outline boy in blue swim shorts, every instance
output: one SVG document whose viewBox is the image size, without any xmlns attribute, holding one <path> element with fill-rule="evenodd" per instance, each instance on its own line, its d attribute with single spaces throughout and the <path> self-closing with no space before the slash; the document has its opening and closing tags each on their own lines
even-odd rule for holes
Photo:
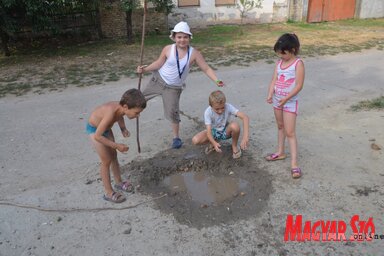
<svg viewBox="0 0 384 256">
<path fill-rule="evenodd" d="M 88 123 L 86 125 L 86 131 L 88 135 L 93 134 L 96 132 L 97 128 L 93 126 Z M 130 135 L 125 136 L 125 134 L 123 133 L 128 132 L 129 134 L 129 131 L 125 128 L 126 129 L 122 128 L 121 129 L 124 137 L 128 137 Z M 108 138 L 108 131 L 106 131 L 101 135 L 103 136 L 107 138 Z"/>
<path fill-rule="evenodd" d="M 198 145 L 210 143 L 210 144 L 205 151 L 208 154 L 214 150 L 217 152 L 222 152 L 220 148 L 221 146 L 220 141 L 232 138 L 232 157 L 236 159 L 241 157 L 241 149 L 245 150 L 247 148 L 249 140 L 249 118 L 245 113 L 241 112 L 231 104 L 226 103 L 226 98 L 223 92 L 218 90 L 211 93 L 209 97 L 209 107 L 205 110 L 204 117 L 204 121 L 206 126 L 206 130 L 200 132 L 192 138 L 192 142 L 194 145 Z M 239 117 L 243 122 L 243 127 L 244 131 L 241 143 L 240 144 L 240 148 L 238 148 L 238 142 L 241 128 L 237 122 L 230 122 L 229 118 L 232 116 Z"/>
<path fill-rule="evenodd" d="M 114 191 L 111 184 L 110 173 L 111 168 L 115 183 L 114 189 L 129 192 L 134 188 L 129 181 L 122 181 L 117 155 L 117 150 L 123 153 L 128 151 L 128 146 L 120 143 L 116 143 L 113 134 L 112 127 L 117 121 L 124 137 L 128 137 L 129 133 L 124 122 L 124 116 L 126 116 L 130 119 L 133 119 L 139 116 L 146 106 L 146 101 L 143 94 L 138 89 L 130 89 L 124 93 L 120 101 L 112 101 L 99 106 L 91 113 L 86 127 L 86 131 L 89 135 L 92 143 L 101 161 L 101 171 L 100 171 L 105 193 L 103 199 L 116 203 L 120 203 L 126 200 L 125 196 L 119 192 Z"/>
</svg>

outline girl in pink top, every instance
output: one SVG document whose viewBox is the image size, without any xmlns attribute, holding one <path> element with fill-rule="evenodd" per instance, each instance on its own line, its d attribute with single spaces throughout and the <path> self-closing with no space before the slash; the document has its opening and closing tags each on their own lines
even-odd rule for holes
<svg viewBox="0 0 384 256">
<path fill-rule="evenodd" d="M 291 173 L 293 178 L 301 178 L 302 172 L 297 163 L 297 142 L 295 130 L 296 124 L 296 119 L 298 111 L 298 94 L 301 90 L 303 86 L 305 73 L 304 69 L 304 65 L 301 59 L 297 57 L 299 51 L 300 45 L 298 37 L 294 34 L 287 33 L 281 36 L 274 45 L 274 50 L 280 58 L 275 68 L 273 77 L 269 87 L 267 101 L 269 104 L 273 104 L 278 131 L 278 147 L 277 152 L 266 156 L 266 160 L 269 161 L 281 160 L 286 158 L 285 149 L 285 138 L 287 138 L 289 143 L 291 156 Z"/>
</svg>

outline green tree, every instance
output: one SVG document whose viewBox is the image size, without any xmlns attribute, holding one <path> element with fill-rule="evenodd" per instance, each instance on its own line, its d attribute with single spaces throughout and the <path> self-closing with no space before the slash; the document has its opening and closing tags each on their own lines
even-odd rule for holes
<svg viewBox="0 0 384 256">
<path fill-rule="evenodd" d="M 133 44 L 134 42 L 133 28 L 132 15 L 133 11 L 138 10 L 143 8 L 139 0 L 121 0 L 122 7 L 126 14 L 126 20 L 127 40 L 127 44 Z M 151 2 L 154 6 L 155 11 L 162 13 L 164 13 L 167 17 L 169 13 L 170 14 L 175 6 L 172 1 L 173 0 L 148 0 L 148 2 Z"/>
<path fill-rule="evenodd" d="M 172 13 L 173 9 L 176 7 L 172 0 L 150 0 L 151 4 L 152 2 L 155 8 L 155 12 L 156 11 L 160 13 L 164 13 L 166 17 L 171 13 Z M 166 25 L 168 29 L 168 19 L 166 19 L 167 23 Z"/>
<path fill-rule="evenodd" d="M 50 14 L 57 9 L 57 5 L 56 1 L 20 0 L 2 0 L 0 3 L 0 33 L 3 51 L 7 57 L 10 53 L 8 46 L 10 38 L 14 36 L 18 32 L 31 28 L 32 32 L 56 28 L 49 18 Z"/>
<path fill-rule="evenodd" d="M 249 12 L 250 11 L 256 8 L 262 8 L 262 1 L 264 0 L 238 0 L 237 5 L 236 3 L 236 8 L 240 11 L 241 23 L 243 23 L 243 19 L 246 17 Z"/>
<path fill-rule="evenodd" d="M 54 15 L 67 12 L 70 12 L 76 9 L 92 8 L 98 5 L 99 0 L 43 0 L 0 0 L 0 33 L 2 48 L 6 56 L 10 56 L 9 45 L 10 38 L 15 37 L 16 33 L 31 29 L 32 33 L 44 32 L 59 33 L 60 31 L 60 27 L 53 19 Z"/>
<path fill-rule="evenodd" d="M 132 19 L 132 15 L 133 11 L 140 8 L 141 6 L 139 0 L 121 0 L 122 6 L 126 14 L 126 24 L 127 40 L 127 44 L 132 44 L 134 43 L 133 26 Z"/>
</svg>

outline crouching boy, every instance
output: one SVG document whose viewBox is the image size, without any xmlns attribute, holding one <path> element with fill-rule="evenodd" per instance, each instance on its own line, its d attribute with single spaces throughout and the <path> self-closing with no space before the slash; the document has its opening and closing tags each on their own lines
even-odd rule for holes
<svg viewBox="0 0 384 256">
<path fill-rule="evenodd" d="M 206 128 L 206 130 L 200 132 L 192 138 L 192 144 L 198 145 L 210 143 L 210 145 L 205 149 L 205 153 L 208 154 L 214 150 L 217 152 L 222 152 L 220 148 L 221 146 L 220 141 L 232 138 L 232 157 L 235 159 L 240 158 L 242 153 L 241 149 L 245 150 L 247 148 L 249 140 L 249 117 L 229 103 L 226 103 L 226 98 L 223 92 L 218 90 L 211 93 L 209 97 L 209 107 L 205 110 L 204 117 Z M 243 131 L 244 129 L 242 140 L 240 144 L 240 148 L 238 148 L 238 142 L 240 134 L 240 126 L 235 122 L 229 122 L 230 115 L 231 116 L 239 117 L 243 123 Z"/>
</svg>

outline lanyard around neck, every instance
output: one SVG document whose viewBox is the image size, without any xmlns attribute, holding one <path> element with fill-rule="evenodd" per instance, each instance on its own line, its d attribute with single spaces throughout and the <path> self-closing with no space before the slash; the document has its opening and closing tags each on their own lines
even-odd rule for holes
<svg viewBox="0 0 384 256">
<path fill-rule="evenodd" d="M 182 75 L 183 74 L 186 67 L 189 61 L 189 57 L 190 53 L 189 51 L 189 47 L 188 45 L 187 52 L 187 61 L 183 68 L 181 72 L 180 71 L 179 55 L 178 53 L 177 46 L 175 46 L 176 48 L 176 54 L 177 66 L 180 79 L 181 79 Z"/>
</svg>

